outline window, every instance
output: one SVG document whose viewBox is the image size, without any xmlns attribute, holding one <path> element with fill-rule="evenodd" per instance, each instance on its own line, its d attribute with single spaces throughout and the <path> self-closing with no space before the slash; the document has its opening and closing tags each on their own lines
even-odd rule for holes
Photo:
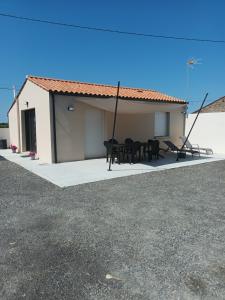
<svg viewBox="0 0 225 300">
<path fill-rule="evenodd" d="M 154 135 L 159 137 L 162 136 L 169 136 L 169 132 L 170 118 L 170 113 L 168 112 L 155 112 L 154 133 Z"/>
</svg>

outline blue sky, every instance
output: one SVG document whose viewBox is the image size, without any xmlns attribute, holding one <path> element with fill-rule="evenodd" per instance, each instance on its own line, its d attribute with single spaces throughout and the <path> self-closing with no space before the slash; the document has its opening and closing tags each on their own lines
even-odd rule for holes
<svg viewBox="0 0 225 300">
<path fill-rule="evenodd" d="M 10 87 L 14 85 L 19 89 L 27 74 L 109 84 L 116 84 L 120 79 L 121 85 L 154 89 L 182 98 L 187 98 L 187 82 L 186 61 L 193 57 L 202 59 L 202 63 L 190 71 L 190 111 L 198 108 L 205 92 L 209 92 L 208 102 L 225 95 L 225 44 L 215 44 L 157 39 L 153 38 L 135 37 L 84 30 L 70 29 L 48 25 L 21 21 L 0 17 L 0 87 Z M 185 1 L 179 0 L 131 1 L 67 0 L 62 1 L 48 0 L 33 1 L 23 0 L 0 1 L 0 12 L 77 24 L 85 26 L 104 27 L 119 30 L 212 39 L 225 39 L 225 29 L 224 22 L 225 0 L 209 1 L 193 0 Z M 7 119 L 6 113 L 12 101 L 12 92 L 0 90 L 0 122 Z"/>
</svg>

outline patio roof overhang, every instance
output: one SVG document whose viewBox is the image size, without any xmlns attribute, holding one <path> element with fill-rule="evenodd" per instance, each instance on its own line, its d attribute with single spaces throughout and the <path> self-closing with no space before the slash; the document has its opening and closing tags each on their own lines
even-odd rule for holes
<svg viewBox="0 0 225 300">
<path fill-rule="evenodd" d="M 160 101 L 153 101 L 145 100 L 147 101 L 139 100 L 131 100 L 119 99 L 118 110 L 117 112 L 121 114 L 143 114 L 157 112 L 161 111 L 164 112 L 168 112 L 180 109 L 184 111 L 186 110 L 186 108 L 187 104 L 183 103 L 181 104 L 164 102 Z M 103 98 L 81 97 L 83 98 L 79 98 L 79 101 L 100 109 L 114 113 L 116 100 L 115 98 Z"/>
</svg>

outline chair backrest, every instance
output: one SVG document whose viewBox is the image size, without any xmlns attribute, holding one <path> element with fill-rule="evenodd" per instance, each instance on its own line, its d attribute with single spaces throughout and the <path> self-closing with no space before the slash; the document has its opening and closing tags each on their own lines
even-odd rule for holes
<svg viewBox="0 0 225 300">
<path fill-rule="evenodd" d="M 162 141 L 173 151 L 179 151 L 179 148 L 170 141 Z"/>
<path fill-rule="evenodd" d="M 111 144 L 118 144 L 118 141 L 115 139 L 110 139 L 107 141 Z"/>
<path fill-rule="evenodd" d="M 130 138 L 126 138 L 125 140 L 125 144 L 132 144 L 133 142 L 134 141 Z"/>
<path fill-rule="evenodd" d="M 189 141 L 188 139 L 186 142 L 186 137 L 185 136 L 181 136 L 180 139 L 181 139 L 183 144 L 185 143 L 186 147 L 188 148 L 192 148 L 192 145 Z"/>
<path fill-rule="evenodd" d="M 147 142 L 147 150 L 151 150 L 153 145 L 153 140 L 151 139 L 150 138 Z"/>
<path fill-rule="evenodd" d="M 116 150 L 114 145 L 118 144 L 117 143 L 113 143 L 112 145 L 111 141 L 104 141 L 104 145 L 108 154 L 109 153 L 112 151 L 115 151 Z"/>
<path fill-rule="evenodd" d="M 158 154 L 159 152 L 159 141 L 157 140 L 153 140 L 151 144 L 151 148 L 152 154 Z"/>
<path fill-rule="evenodd" d="M 133 151 L 135 152 L 139 151 L 141 147 L 141 143 L 138 141 L 134 141 L 136 142 L 132 143 Z"/>
<path fill-rule="evenodd" d="M 106 149 L 109 150 L 109 145 L 110 145 L 109 141 L 104 141 L 104 143 L 103 143 Z"/>
</svg>

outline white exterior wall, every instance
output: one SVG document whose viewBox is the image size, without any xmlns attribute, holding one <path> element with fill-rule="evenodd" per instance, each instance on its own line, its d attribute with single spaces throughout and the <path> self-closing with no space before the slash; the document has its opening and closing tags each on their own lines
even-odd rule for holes
<svg viewBox="0 0 225 300">
<path fill-rule="evenodd" d="M 115 137 L 119 142 L 123 143 L 126 137 L 127 138 L 131 138 L 134 140 L 143 142 L 146 141 L 154 136 L 154 113 L 150 113 L 146 114 L 118 114 L 117 116 L 117 120 L 115 133 Z M 110 139 L 112 137 L 113 117 L 114 117 L 113 113 L 107 112 L 106 113 L 106 131 L 107 139 Z"/>
<path fill-rule="evenodd" d="M 57 161 L 60 162 L 80 160 L 84 160 L 84 122 L 85 104 L 81 103 L 73 96 L 69 96 L 55 95 L 55 103 L 56 125 L 56 131 L 57 153 Z M 68 105 L 74 105 L 74 111 L 68 111 Z"/>
<path fill-rule="evenodd" d="M 0 128 L 0 139 L 6 139 L 7 141 L 7 147 L 9 147 L 10 143 L 10 139 L 9 128 Z"/>
<path fill-rule="evenodd" d="M 28 80 L 24 86 L 18 98 L 19 106 L 20 133 L 21 151 L 25 151 L 25 129 L 23 117 L 23 111 L 30 109 L 35 109 L 36 122 L 36 130 L 37 152 L 37 156 L 40 158 L 41 162 L 50 163 L 53 161 L 53 156 L 54 154 L 52 145 L 51 122 L 51 109 L 49 93 L 43 89 L 34 84 Z M 17 104 L 15 103 L 9 113 L 9 122 L 11 142 L 17 146 L 19 146 L 18 137 L 17 112 Z M 27 108 L 26 102 L 28 102 L 28 106 Z"/>
<path fill-rule="evenodd" d="M 217 112 L 215 113 L 200 113 L 199 117 L 197 120 L 189 139 L 192 144 L 197 144 L 201 147 L 208 147 L 212 149 L 216 153 L 220 153 L 225 154 L 225 112 Z M 194 121 L 196 114 L 189 114 L 186 123 L 186 135 L 187 135 Z"/>
<path fill-rule="evenodd" d="M 16 145 L 18 148 L 19 143 L 18 130 L 18 122 L 17 111 L 17 107 L 15 103 L 9 112 L 8 116 L 9 124 L 9 130 L 10 140 L 10 144 Z"/>
<path fill-rule="evenodd" d="M 171 140 L 175 145 L 180 146 L 181 146 L 182 143 L 179 137 L 184 135 L 185 129 L 185 115 L 183 112 L 183 108 L 182 108 L 179 110 L 170 112 L 170 121 L 169 140 Z"/>
</svg>

